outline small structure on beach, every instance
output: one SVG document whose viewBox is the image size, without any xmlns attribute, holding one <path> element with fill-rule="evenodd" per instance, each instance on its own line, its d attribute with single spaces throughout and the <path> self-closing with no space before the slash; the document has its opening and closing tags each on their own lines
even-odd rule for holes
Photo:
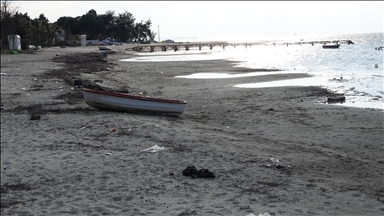
<svg viewBox="0 0 384 216">
<path fill-rule="evenodd" d="M 8 38 L 9 50 L 21 50 L 21 39 L 19 35 L 8 35 Z"/>
</svg>

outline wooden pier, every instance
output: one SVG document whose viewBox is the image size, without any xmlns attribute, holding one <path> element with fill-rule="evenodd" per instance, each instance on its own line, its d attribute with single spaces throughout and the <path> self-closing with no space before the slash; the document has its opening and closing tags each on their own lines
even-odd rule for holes
<svg viewBox="0 0 384 216">
<path fill-rule="evenodd" d="M 263 42 L 226 42 L 222 41 L 210 42 L 181 42 L 165 43 L 165 42 L 146 44 L 136 44 L 127 49 L 138 51 L 146 51 L 154 52 L 155 49 L 164 52 L 168 50 L 174 50 L 175 52 L 183 49 L 187 51 L 193 48 L 198 48 L 200 51 L 204 47 L 208 47 L 211 51 L 215 47 L 220 47 L 224 49 L 229 46 L 236 48 L 238 46 L 243 46 L 246 48 L 250 47 L 257 45 L 268 45 L 273 46 L 282 45 L 286 46 L 295 45 L 300 45 L 309 44 L 313 46 L 316 44 L 321 44 L 323 45 L 331 43 L 334 44 L 355 44 L 350 40 L 329 40 L 327 41 L 310 41 L 288 42 L 275 41 Z"/>
</svg>

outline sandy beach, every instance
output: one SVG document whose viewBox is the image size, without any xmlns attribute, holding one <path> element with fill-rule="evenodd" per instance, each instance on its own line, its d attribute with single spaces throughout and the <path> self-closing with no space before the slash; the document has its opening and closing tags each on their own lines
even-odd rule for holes
<svg viewBox="0 0 384 216">
<path fill-rule="evenodd" d="M 378 216 L 384 214 L 383 112 L 378 110 L 353 108 L 322 103 L 333 93 L 318 87 L 287 87 L 250 89 L 232 87 L 240 83 L 252 83 L 306 76 L 302 74 L 286 74 L 228 79 L 186 79 L 174 77 L 201 72 L 237 73 L 265 71 L 234 67 L 231 62 L 222 60 L 173 62 L 122 62 L 118 60 L 133 57 L 133 51 L 125 50 L 126 46 L 116 46 L 116 52 L 103 53 L 95 47 L 44 48 L 33 54 L 1 54 L 1 215 L 237 215 L 242 216 L 268 213 L 273 216 L 306 215 L 363 215 Z M 103 81 L 100 85 L 114 89 L 125 89 L 134 94 L 142 93 L 146 96 L 186 100 L 188 104 L 183 114 L 178 117 L 117 112 L 96 110 L 83 101 L 81 89 L 70 83 L 68 77 Z M 181 174 L 188 166 L 194 166 L 198 169 L 207 169 L 215 174 L 215 178 L 194 178 Z M 156 145 L 165 149 L 154 153 L 141 151 Z M 39 116 L 32 121 L 31 116 Z"/>
</svg>

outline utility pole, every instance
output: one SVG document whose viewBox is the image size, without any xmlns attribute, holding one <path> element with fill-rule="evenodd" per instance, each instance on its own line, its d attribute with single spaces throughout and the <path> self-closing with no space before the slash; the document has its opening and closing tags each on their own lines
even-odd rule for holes
<svg viewBox="0 0 384 216">
<path fill-rule="evenodd" d="M 158 27 L 158 42 L 160 42 L 160 35 L 159 24 Z"/>
</svg>

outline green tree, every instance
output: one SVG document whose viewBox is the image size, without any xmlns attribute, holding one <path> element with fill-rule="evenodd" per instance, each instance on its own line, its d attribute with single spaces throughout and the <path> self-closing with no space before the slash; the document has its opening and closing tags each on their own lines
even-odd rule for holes
<svg viewBox="0 0 384 216">
<path fill-rule="evenodd" d="M 14 33 L 15 34 L 20 36 L 23 48 L 24 49 L 31 43 L 32 29 L 31 20 L 27 13 L 23 14 L 16 12 L 12 19 L 12 26 L 13 24 L 15 30 Z"/>
<path fill-rule="evenodd" d="M 83 34 L 81 27 L 79 23 L 80 17 L 75 17 L 77 18 L 71 17 L 70 17 L 64 16 L 66 17 L 60 17 L 56 22 L 57 26 L 65 31 L 65 41 L 68 41 L 70 33 L 71 34 L 76 35 Z"/>
<path fill-rule="evenodd" d="M 109 10 L 108 12 L 107 10 L 105 14 L 99 15 L 102 21 L 100 34 L 99 37 L 104 38 L 108 37 L 114 30 L 113 29 L 113 28 L 116 23 L 116 19 L 115 12 Z"/>
<path fill-rule="evenodd" d="M 93 39 L 98 37 L 103 31 L 103 23 L 104 23 L 101 17 L 97 15 L 96 11 L 92 9 L 86 14 L 80 17 L 79 23 L 81 27 L 83 33 L 87 35 L 87 38 Z"/>
<path fill-rule="evenodd" d="M 135 28 L 135 35 L 138 42 L 142 43 L 146 43 L 154 39 L 156 35 L 156 33 L 152 32 L 150 29 L 152 23 L 150 19 L 145 22 L 145 24 L 142 20 L 140 23 L 136 23 Z"/>
<path fill-rule="evenodd" d="M 156 33 L 152 31 L 151 30 L 152 22 L 150 19 L 146 21 L 145 24 L 145 29 L 147 38 L 152 41 L 153 40 L 154 40 L 157 34 L 158 33 Z"/>
<path fill-rule="evenodd" d="M 17 11 L 17 8 L 11 6 L 11 2 L 7 0 L 3 0 L 5 1 L 1 1 L 1 7 L 0 14 L 1 18 L 0 22 L 1 28 L 1 49 L 7 45 L 8 45 L 8 35 L 12 35 L 16 34 L 16 28 L 14 24 L 12 23 L 14 22 L 13 18 Z"/>
<path fill-rule="evenodd" d="M 50 23 L 48 19 L 43 15 L 45 14 L 40 14 L 39 18 L 29 21 L 30 22 L 30 26 L 29 30 L 32 34 L 31 38 L 31 42 L 36 45 L 47 46 L 54 46 L 53 41 L 57 41 L 57 37 L 60 31 L 60 30 L 59 26 L 55 23 Z"/>
<path fill-rule="evenodd" d="M 72 17 L 61 17 L 54 23 L 58 26 L 53 26 L 47 25 L 48 22 L 42 16 L 39 24 L 38 20 L 33 20 L 34 31 L 34 35 L 40 36 L 40 40 L 44 38 L 52 37 L 53 32 L 57 31 L 57 27 L 65 30 L 65 36 L 67 41 L 70 34 L 77 35 L 86 34 L 88 39 L 104 39 L 107 37 L 112 37 L 119 41 L 127 42 L 128 41 L 134 41 L 147 42 L 154 39 L 156 35 L 151 29 L 152 22 L 149 18 L 146 22 L 135 23 L 135 19 L 132 13 L 125 11 L 116 16 L 114 11 L 109 10 L 104 14 L 98 15 L 94 9 L 90 9 L 86 14 L 74 18 Z"/>
<path fill-rule="evenodd" d="M 116 21 L 116 26 L 115 30 L 117 31 L 116 34 L 116 39 L 120 40 L 125 42 L 131 40 L 134 35 L 134 24 L 135 20 L 134 15 L 126 11 L 123 12 L 125 13 L 122 13 L 118 14 L 118 17 Z"/>
</svg>

